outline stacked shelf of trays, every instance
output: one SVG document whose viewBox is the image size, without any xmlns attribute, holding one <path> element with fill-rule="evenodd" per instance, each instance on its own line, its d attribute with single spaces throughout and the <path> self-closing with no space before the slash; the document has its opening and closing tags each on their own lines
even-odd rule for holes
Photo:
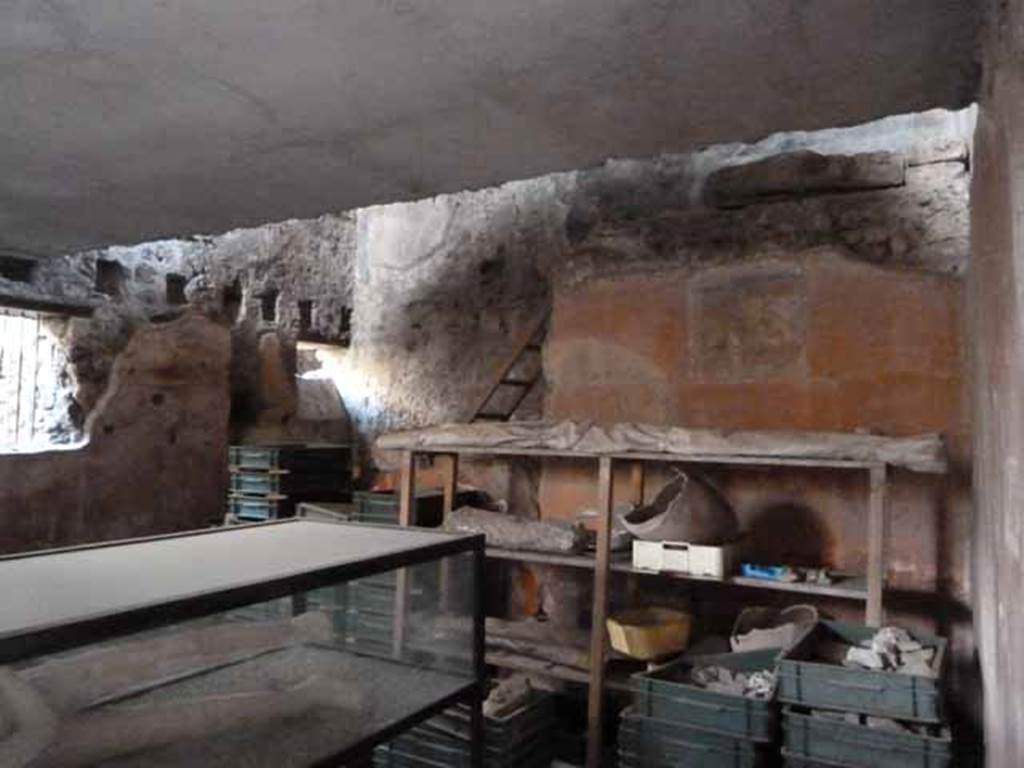
<svg viewBox="0 0 1024 768">
<path fill-rule="evenodd" d="M 734 674 L 774 670 L 779 650 L 775 649 L 707 656 L 684 657 L 650 672 L 638 674 L 632 677 L 633 704 L 621 714 L 618 743 L 620 768 L 667 768 L 686 765 L 695 768 L 757 768 L 771 763 L 777 750 L 778 714 L 773 695 L 762 698 L 749 698 L 739 693 L 708 690 L 693 681 L 694 671 L 702 667 L 726 668 Z"/>
<path fill-rule="evenodd" d="M 947 768 L 954 764 L 952 737 L 944 716 L 942 677 L 947 641 L 940 637 L 914 632 L 910 638 L 933 652 L 926 675 L 919 669 L 913 673 L 845 667 L 830 659 L 834 648 L 869 643 L 876 630 L 872 627 L 823 620 L 778 659 L 779 700 L 784 706 L 782 715 L 783 751 L 786 768 Z"/>
<path fill-rule="evenodd" d="M 297 504 L 304 502 L 349 502 L 352 495 L 352 447 L 345 444 L 292 444 L 288 445 L 234 445 L 229 448 L 229 468 L 230 476 L 226 523 L 258 522 L 293 517 Z"/>
<path fill-rule="evenodd" d="M 553 694 L 541 691 L 532 691 L 528 700 L 511 712 L 496 716 L 486 716 L 484 728 L 484 767 L 489 768 L 549 768 L 553 755 L 553 731 L 555 719 Z M 465 704 L 459 704 L 403 734 L 389 743 L 377 746 L 374 753 L 374 768 L 437 768 L 441 766 L 461 768 L 470 766 L 470 710 Z"/>
<path fill-rule="evenodd" d="M 342 593 L 336 594 L 334 609 L 339 620 L 344 620 L 346 644 L 353 652 L 386 658 L 392 654 L 394 639 L 394 617 L 398 580 L 398 572 L 392 571 L 375 577 L 354 580 L 346 584 Z M 304 517 L 331 516 L 352 522 L 376 525 L 397 526 L 399 522 L 399 499 L 396 493 L 381 491 L 354 491 L 351 504 L 323 503 L 304 503 L 299 514 Z M 438 527 L 442 522 L 444 498 L 441 491 L 424 490 L 417 494 L 413 513 L 415 524 L 421 527 Z M 418 596 L 425 594 L 434 594 L 440 586 L 431 580 L 440 576 L 436 573 L 419 573 L 418 578 L 409 585 L 409 610 L 416 611 Z"/>
</svg>

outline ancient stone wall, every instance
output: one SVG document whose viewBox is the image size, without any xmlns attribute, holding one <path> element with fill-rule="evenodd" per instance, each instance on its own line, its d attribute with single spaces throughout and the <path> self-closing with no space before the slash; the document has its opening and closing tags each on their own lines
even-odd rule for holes
<svg viewBox="0 0 1024 768">
<path fill-rule="evenodd" d="M 519 329 L 548 308 L 553 285 L 585 281 L 592 276 L 744 259 L 755 248 L 798 249 L 835 244 L 864 262 L 912 266 L 930 272 L 961 274 L 967 259 L 967 148 L 973 117 L 971 111 L 955 114 L 938 112 L 887 120 L 859 128 L 771 137 L 755 145 L 722 145 L 690 155 L 641 160 L 612 160 L 603 167 L 412 203 L 359 210 L 353 348 L 346 402 L 362 432 L 369 437 L 379 429 L 432 423 L 459 417 L 487 387 L 497 364 L 510 352 Z M 715 174 L 731 167 L 789 154 L 796 150 L 854 157 L 844 179 L 819 173 L 819 188 L 808 194 L 805 169 L 793 162 L 788 186 L 776 189 L 776 202 L 735 208 L 733 202 L 709 200 Z M 880 188 L 875 177 L 865 177 L 863 155 L 878 156 L 898 173 Z M 636 224 L 624 238 L 622 223 Z M 748 177 L 765 174 L 756 169 L 744 171 Z"/>
<path fill-rule="evenodd" d="M 640 160 L 612 160 L 601 167 L 506 184 L 501 187 L 191 239 L 112 248 L 41 262 L 29 283 L 0 279 L 0 299 L 95 307 L 92 318 L 74 318 L 68 336 L 74 414 L 80 426 L 104 393 L 115 359 L 135 333 L 190 306 L 232 329 L 231 393 L 235 439 L 260 439 L 297 435 L 292 426 L 300 405 L 293 375 L 298 366 L 294 340 L 301 335 L 335 344 L 329 367 L 317 373 L 335 383 L 365 448 L 380 430 L 466 418 L 523 331 L 550 309 L 552 292 L 596 278 L 746 261 L 755 253 L 841 247 L 850 259 L 958 275 L 966 261 L 967 142 L 973 115 L 937 112 L 891 119 L 856 128 L 770 137 L 754 145 L 722 145 L 689 155 Z M 543 389 L 523 407 L 522 415 L 541 414 Z M 315 368 L 309 351 L 303 351 L 303 371 Z"/>
<path fill-rule="evenodd" d="M 352 286 L 351 269 L 355 230 L 353 216 L 339 215 L 230 232 L 220 236 L 155 242 L 129 247 L 117 247 L 40 261 L 28 282 L 0 279 L 0 302 L 87 315 L 73 318 L 62 338 L 68 358 L 66 411 L 53 413 L 51 428 L 57 442 L 72 442 L 80 436 L 84 421 L 106 389 L 113 362 L 135 331 L 146 326 L 151 320 L 177 316 L 188 306 L 237 329 L 240 352 L 233 357 L 233 380 L 238 384 L 240 402 L 259 399 L 246 367 L 255 358 L 260 335 L 277 334 L 292 348 L 297 338 L 347 345 L 351 335 Z"/>
<path fill-rule="evenodd" d="M 186 529 L 223 518 L 228 441 L 286 440 L 347 441 L 350 435 L 347 417 L 337 392 L 326 392 L 321 382 L 296 382 L 296 338 L 347 345 L 350 333 L 352 216 L 334 216 L 302 222 L 289 222 L 207 238 L 120 247 L 39 262 L 28 281 L 0 280 L 0 302 L 71 314 L 53 325 L 64 353 L 45 427 L 62 450 L 33 450 L 0 456 L 0 514 L 7 523 L 0 546 L 6 551 Z M 131 362 L 147 346 L 167 347 L 168 359 L 152 364 Z M 180 398 L 163 394 L 167 380 L 183 392 Z M 225 337 L 222 347 L 203 340 L 212 334 Z M 148 483 L 167 495 L 156 499 L 146 490 Z M 164 414 L 172 426 L 153 423 Z M 132 394 L 152 390 L 152 400 Z M 111 412 L 123 423 L 114 426 Z"/>
<path fill-rule="evenodd" d="M 0 457 L 0 553 L 162 533 L 211 525 L 223 516 L 229 408 L 228 378 L 230 343 L 228 330 L 192 312 L 172 322 L 149 325 L 134 334 L 114 363 L 108 388 L 90 415 L 89 439 L 84 445 Z"/>
<path fill-rule="evenodd" d="M 864 260 L 950 272 L 963 270 L 967 175 L 964 170 L 973 114 L 937 112 L 888 119 L 856 128 L 772 136 L 754 145 L 720 145 L 693 154 L 644 160 L 613 160 L 596 169 L 554 175 L 483 190 L 232 232 L 223 235 L 112 248 L 40 262 L 29 284 L 0 278 L 0 299 L 97 307 L 93 322 L 78 323 L 69 341 L 75 396 L 73 411 L 80 425 L 104 389 L 112 361 L 135 329 L 188 303 L 235 326 L 239 350 L 232 366 L 238 403 L 260 400 L 248 387 L 261 335 L 282 333 L 286 356 L 297 335 L 334 343 L 350 343 L 350 352 L 333 376 L 365 442 L 384 429 L 465 417 L 524 328 L 549 308 L 552 281 L 586 279 L 590 274 L 731 259 L 754 244 L 770 242 L 787 249 L 839 243 Z M 783 202 L 732 209 L 719 178 L 731 167 L 781 157 L 774 167 L 740 175 L 774 187 Z M 796 152 L 874 157 L 887 176 L 858 158 L 813 169 Z M 640 217 L 647 229 L 624 243 L 617 240 L 617 223 Z M 540 400 L 535 396 L 523 413 L 538 413 Z"/>
<path fill-rule="evenodd" d="M 964 369 L 962 274 L 969 260 L 966 162 L 952 160 L 906 169 L 903 183 L 869 191 L 808 193 L 800 183 L 787 182 L 798 195 L 778 195 L 778 178 L 771 179 L 774 200 L 746 200 L 741 207 L 710 206 L 643 219 L 605 221 L 594 226 L 555 275 L 553 320 L 544 353 L 546 418 L 640 422 L 732 429 L 864 430 L 889 436 L 942 432 L 951 456 L 951 474 L 938 478 L 894 472 L 887 548 L 889 619 L 950 638 L 950 704 L 963 748 L 975 747 L 981 718 L 975 643 L 971 620 L 971 429 Z M 716 482 L 735 505 L 753 557 L 763 562 L 832 567 L 851 574 L 865 572 L 867 477 L 829 471 L 711 470 Z M 538 485 L 541 516 L 576 520 L 596 503 L 595 468 L 575 462 L 547 462 Z M 726 630 L 743 605 L 788 601 L 759 593 L 688 589 L 706 629 Z M 838 602 L 824 606 L 834 615 L 863 620 L 857 605 Z M 630 498 L 628 468 L 622 467 L 616 485 L 616 499 Z M 749 167 L 744 189 L 761 185 L 763 168 Z M 648 492 L 653 495 L 669 477 L 663 473 L 648 474 Z M 543 594 L 559 574 L 536 579 Z"/>
</svg>

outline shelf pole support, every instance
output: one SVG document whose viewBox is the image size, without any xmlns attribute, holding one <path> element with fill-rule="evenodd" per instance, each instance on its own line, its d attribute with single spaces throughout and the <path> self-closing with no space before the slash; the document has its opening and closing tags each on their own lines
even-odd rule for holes
<svg viewBox="0 0 1024 768">
<path fill-rule="evenodd" d="M 880 627 L 883 622 L 883 594 L 886 570 L 885 551 L 886 519 L 888 500 L 888 489 L 887 466 L 884 464 L 872 465 L 869 471 L 870 481 L 868 527 L 868 568 L 867 578 L 868 595 L 866 613 L 866 624 Z"/>
<path fill-rule="evenodd" d="M 636 506 L 640 506 L 644 504 L 645 486 L 645 463 L 641 461 L 632 462 L 630 480 L 630 502 Z"/>
<path fill-rule="evenodd" d="M 599 461 L 598 484 L 598 506 L 595 572 L 594 576 L 588 705 L 587 768 L 600 768 L 603 750 L 603 715 L 606 647 L 606 621 L 608 608 L 610 540 L 613 497 L 613 484 L 612 461 L 611 457 L 601 457 Z"/>
<path fill-rule="evenodd" d="M 442 477 L 443 491 L 442 521 L 447 520 L 454 508 L 457 491 L 459 456 L 456 452 L 442 457 L 443 471 Z M 440 574 L 440 606 L 443 613 L 449 613 L 451 609 L 451 597 L 449 589 L 452 583 L 451 562 L 447 558 L 441 561 Z"/>
<path fill-rule="evenodd" d="M 484 768 L 486 745 L 486 723 L 483 711 L 483 703 L 487 695 L 487 684 L 485 625 L 486 582 L 485 544 L 481 541 L 473 552 L 474 587 L 473 602 L 473 653 L 476 690 L 470 701 L 471 712 L 470 729 L 470 768 Z"/>
<path fill-rule="evenodd" d="M 444 463 L 443 486 L 443 514 L 445 519 L 453 511 L 457 492 L 457 488 L 459 464 L 459 455 L 454 453 L 444 457 Z"/>
<path fill-rule="evenodd" d="M 644 505 L 646 477 L 646 463 L 638 460 L 632 463 L 630 469 L 630 483 L 629 487 L 630 501 L 634 506 L 639 507 Z M 629 573 L 626 578 L 626 585 L 628 605 L 634 608 L 638 601 L 640 590 L 640 583 L 639 576 L 635 573 Z"/>
<path fill-rule="evenodd" d="M 414 524 L 416 472 L 416 456 L 413 451 L 405 450 L 401 455 L 399 498 L 399 526 L 406 527 Z M 396 582 L 396 596 L 394 608 L 392 635 L 392 657 L 397 660 L 401 660 L 404 652 L 405 629 L 409 592 L 409 569 L 404 567 L 398 570 Z"/>
<path fill-rule="evenodd" d="M 401 455 L 400 475 L 399 526 L 406 527 L 414 524 L 415 491 L 416 479 L 415 452 L 406 449 Z"/>
</svg>

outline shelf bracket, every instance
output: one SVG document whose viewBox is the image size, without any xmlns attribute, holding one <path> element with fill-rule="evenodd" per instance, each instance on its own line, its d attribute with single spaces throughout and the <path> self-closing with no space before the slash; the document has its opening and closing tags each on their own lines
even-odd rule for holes
<svg viewBox="0 0 1024 768">
<path fill-rule="evenodd" d="M 608 609 L 610 542 L 613 488 L 612 458 L 602 456 L 599 460 L 598 485 L 598 507 L 596 553 L 592 616 L 588 707 L 587 768 L 599 768 L 603 751 L 603 715 L 606 647 L 606 631 L 605 627 Z"/>
<path fill-rule="evenodd" d="M 871 626 L 881 626 L 883 622 L 883 595 L 886 570 L 885 547 L 886 520 L 888 501 L 888 485 L 887 466 L 883 464 L 871 466 L 869 473 L 870 484 L 869 489 L 868 538 L 867 598 L 866 623 Z"/>
</svg>

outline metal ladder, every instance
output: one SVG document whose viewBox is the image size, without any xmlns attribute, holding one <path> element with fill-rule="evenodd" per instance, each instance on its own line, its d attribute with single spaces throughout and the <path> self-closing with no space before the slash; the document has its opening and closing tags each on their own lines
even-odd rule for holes
<svg viewBox="0 0 1024 768">
<path fill-rule="evenodd" d="M 540 364 L 540 356 L 547 329 L 550 312 L 548 309 L 537 322 L 519 338 L 513 352 L 505 361 L 499 370 L 494 383 L 473 410 L 469 422 L 490 421 L 509 421 L 533 389 L 542 376 L 542 368 Z M 535 373 L 529 377 L 520 378 L 513 375 L 531 355 L 536 357 Z M 500 392 L 509 393 L 515 391 L 513 396 L 495 397 Z"/>
</svg>

